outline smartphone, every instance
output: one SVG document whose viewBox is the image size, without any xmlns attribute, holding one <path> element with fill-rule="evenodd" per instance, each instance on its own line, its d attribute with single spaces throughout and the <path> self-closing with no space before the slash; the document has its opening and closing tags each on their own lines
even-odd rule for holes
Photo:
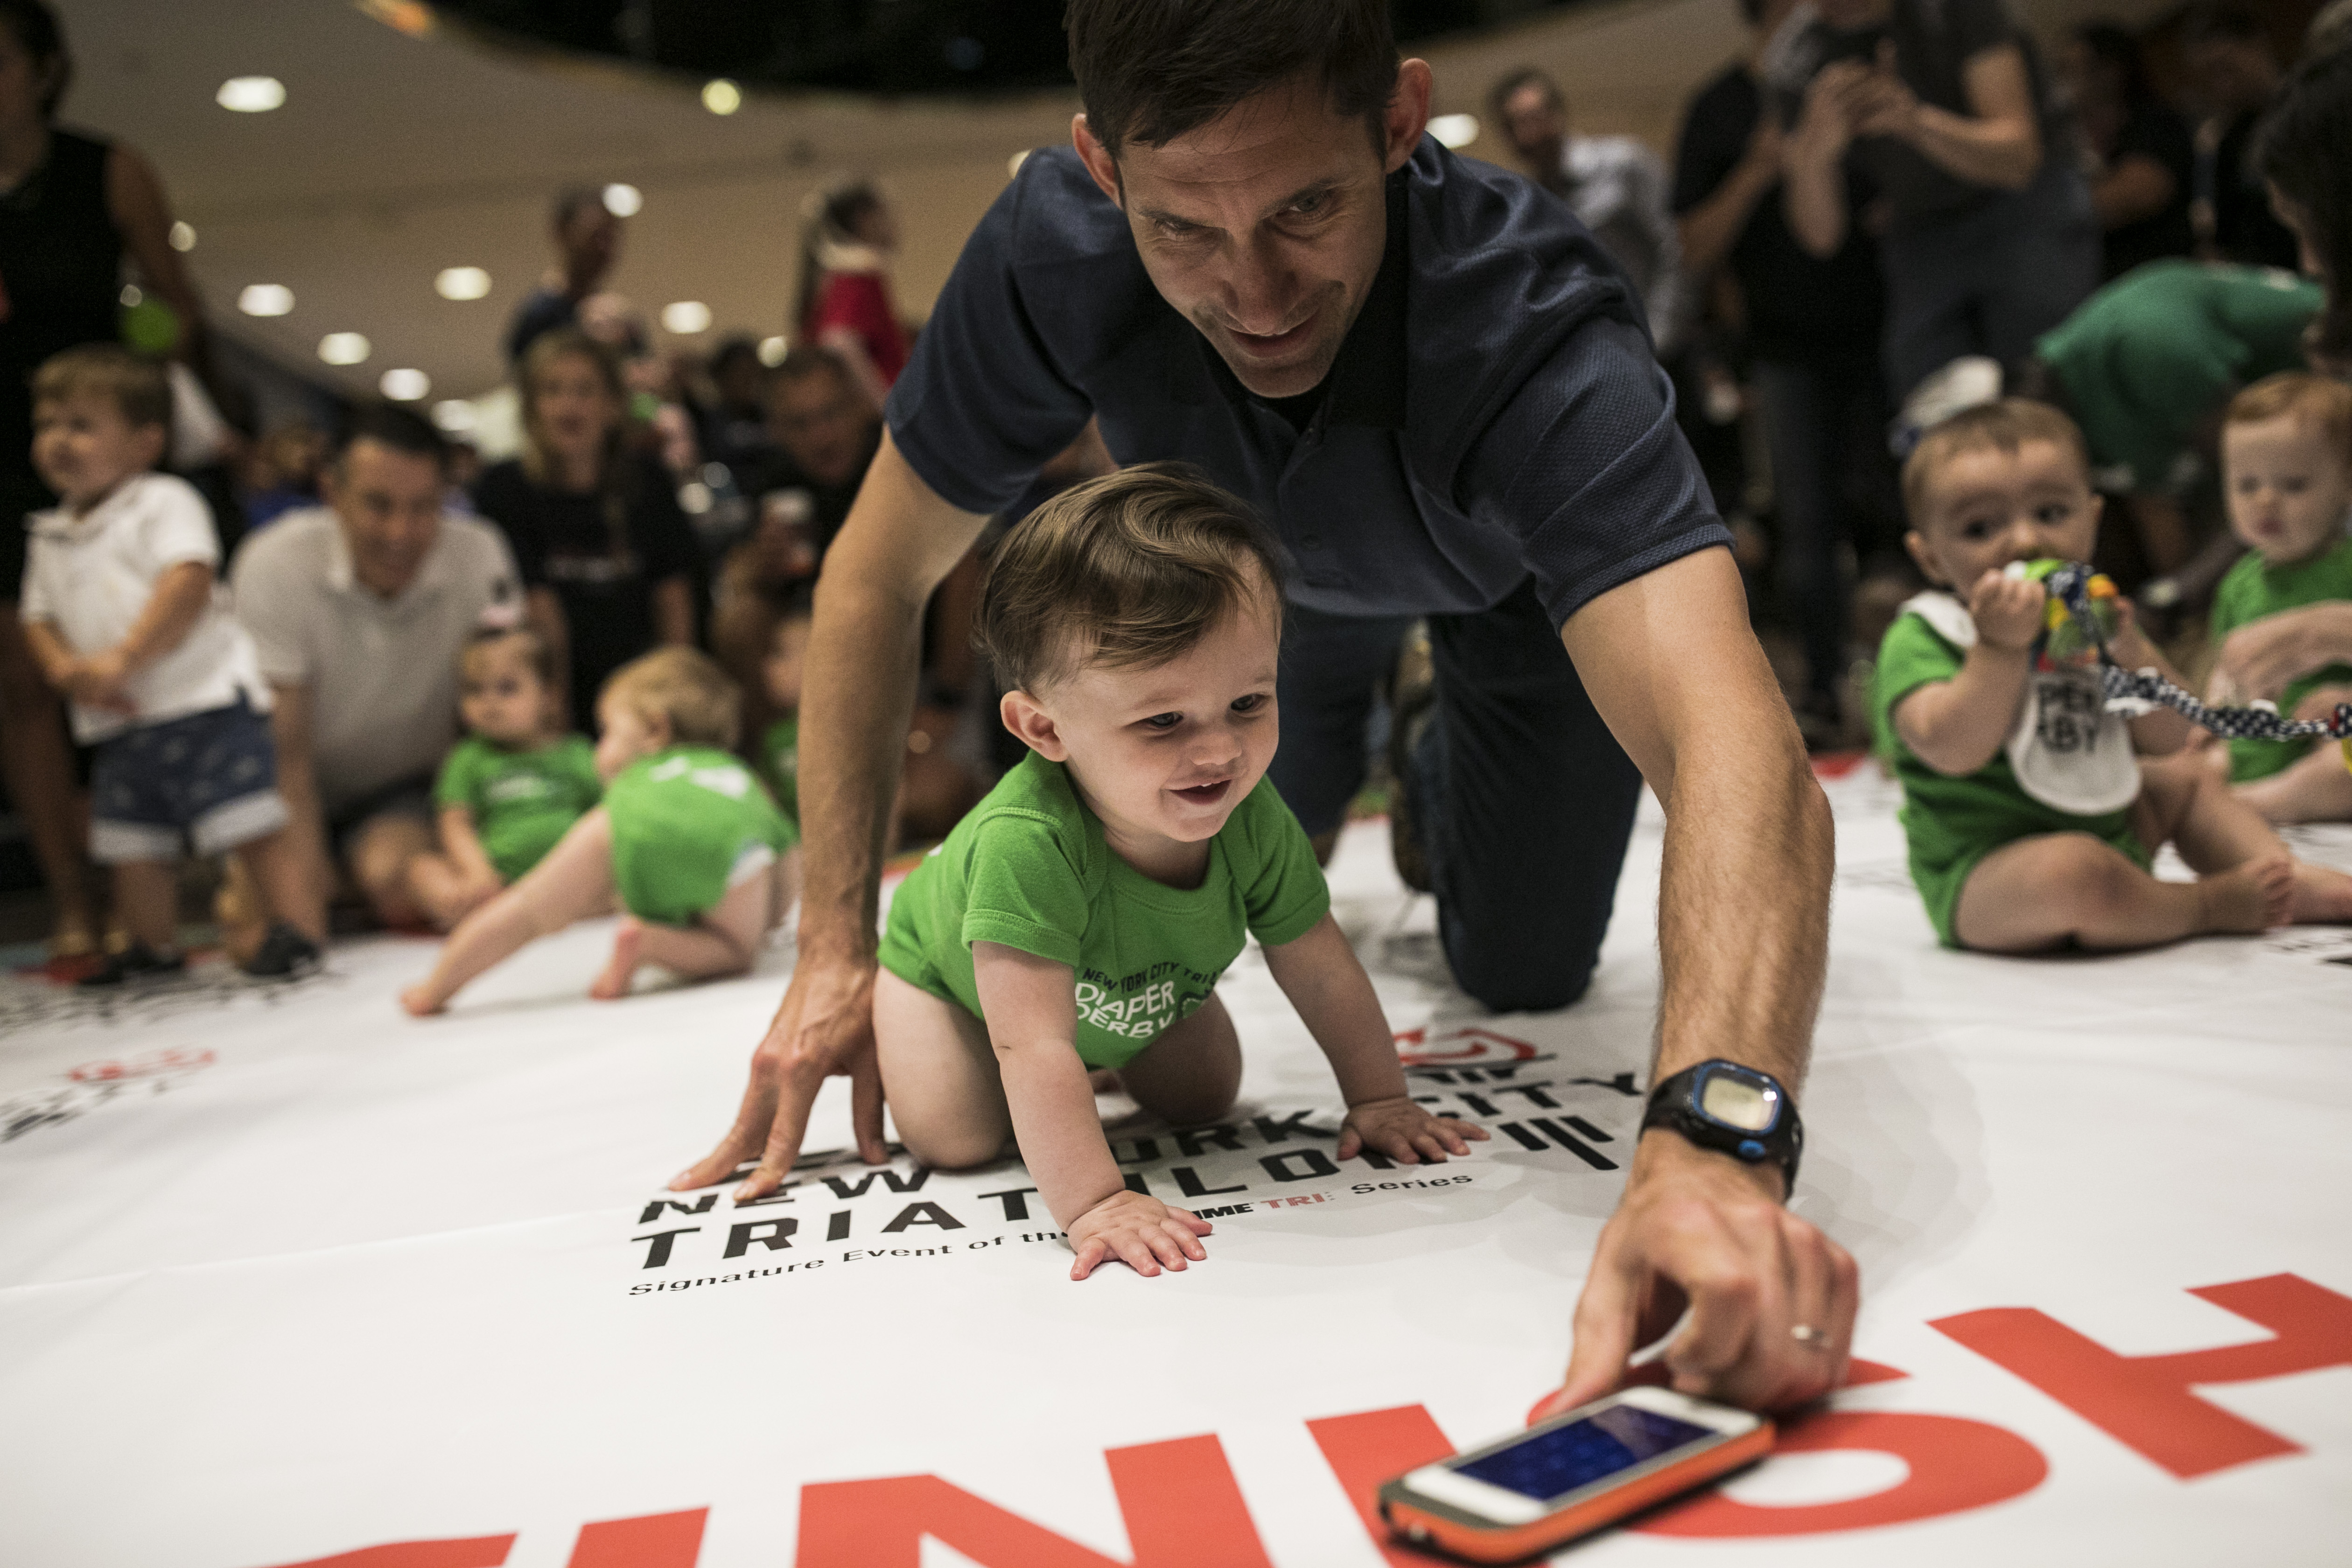
<svg viewBox="0 0 2352 1568">
<path fill-rule="evenodd" d="M 1414 1469 L 1384 1484 L 1378 1493 L 1382 1517 L 1398 1536 L 1478 1563 L 1511 1563 L 1550 1550 L 1760 1458 L 1772 1447 L 1772 1422 L 1753 1414 L 1653 1386 L 1635 1386 L 1580 1406 L 1507 1439 Z"/>
</svg>

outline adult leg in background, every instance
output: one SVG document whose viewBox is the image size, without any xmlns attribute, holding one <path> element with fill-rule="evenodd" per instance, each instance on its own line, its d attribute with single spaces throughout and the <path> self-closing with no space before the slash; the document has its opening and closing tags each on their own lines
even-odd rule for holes
<svg viewBox="0 0 2352 1568">
<path fill-rule="evenodd" d="M 1842 393 L 1831 370 L 1819 363 L 1759 361 L 1753 366 L 1771 463 L 1775 516 L 1779 534 L 1775 577 L 1780 604 L 1799 636 L 1806 664 L 1804 713 L 1834 725 L 1838 707 L 1837 680 L 1846 662 L 1851 593 L 1842 548 L 1850 534 Z"/>
<path fill-rule="evenodd" d="M 1883 355 L 1888 394 L 1898 407 L 1922 380 L 1960 356 L 1985 352 L 1976 321 L 1977 266 L 1968 248 L 1979 241 L 1966 219 L 1923 224 L 1888 233 L 1881 252 L 1888 295 Z"/>
<path fill-rule="evenodd" d="M 1282 739 L 1268 774 L 1315 844 L 1319 858 L 1328 860 L 1349 804 L 1365 782 L 1368 767 L 1368 726 L 1376 694 L 1393 667 L 1412 617 L 1339 616 L 1290 604 L 1286 606 L 1283 644 L 1276 681 Z"/>
<path fill-rule="evenodd" d="M 27 645 L 14 601 L 0 606 L 0 768 L 13 808 L 25 823 L 33 854 L 51 899 L 53 942 L 62 957 L 90 950 L 96 933 L 81 851 L 89 831 L 76 783 L 60 700 L 47 685 Z"/>
<path fill-rule="evenodd" d="M 1598 959 L 1642 786 L 1641 775 L 1600 717 L 1529 583 L 1485 613 L 1430 616 L 1438 712 L 1413 755 L 1414 795 L 1438 905 L 1440 938 L 1455 979 L 1471 995 L 1496 1011 L 1543 1010 L 1566 1005 L 1584 994 Z"/>
</svg>

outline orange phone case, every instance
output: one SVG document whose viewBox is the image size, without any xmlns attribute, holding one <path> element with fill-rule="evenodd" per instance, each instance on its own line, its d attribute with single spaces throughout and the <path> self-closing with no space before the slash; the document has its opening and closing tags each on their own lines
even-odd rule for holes
<svg viewBox="0 0 2352 1568">
<path fill-rule="evenodd" d="M 1467 1516 L 1406 1490 L 1402 1477 L 1383 1485 L 1379 1493 L 1381 1513 L 1395 1533 L 1414 1545 L 1428 1545 L 1475 1563 L 1516 1563 L 1569 1542 L 1764 1457 L 1772 1447 L 1776 1427 L 1764 1418 L 1754 1430 L 1578 1504 L 1519 1526 L 1496 1527 L 1475 1522 Z"/>
</svg>

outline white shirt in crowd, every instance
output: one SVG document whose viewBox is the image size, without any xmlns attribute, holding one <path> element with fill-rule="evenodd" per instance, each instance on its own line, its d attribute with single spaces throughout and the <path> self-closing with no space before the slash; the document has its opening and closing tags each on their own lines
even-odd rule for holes
<svg viewBox="0 0 2352 1568">
<path fill-rule="evenodd" d="M 1556 192 L 1626 270 L 1643 302 L 1656 351 L 1663 356 L 1673 353 L 1683 327 L 1678 232 L 1671 212 L 1669 178 L 1663 160 L 1637 139 L 1622 136 L 1572 136 L 1566 140 Z"/>
<path fill-rule="evenodd" d="M 189 562 L 217 570 L 221 552 L 209 509 L 194 488 L 174 476 L 148 472 L 133 477 L 78 519 L 61 508 L 35 513 L 26 522 L 30 537 L 20 614 L 26 622 L 47 622 L 79 656 L 96 655 L 121 643 L 144 611 L 165 571 Z M 230 613 L 217 585 L 211 603 L 181 643 L 125 681 L 135 717 L 73 703 L 72 721 L 76 740 L 89 744 L 139 727 L 235 705 L 241 698 L 265 712 L 271 704 L 251 639 Z"/>
<path fill-rule="evenodd" d="M 289 512 L 241 547 L 232 578 L 237 616 L 252 632 L 262 674 L 274 684 L 309 688 L 312 757 L 321 805 L 331 820 L 374 793 L 419 779 L 427 786 L 459 731 L 457 658 L 477 627 L 519 621 L 522 601 L 519 574 L 505 541 L 495 528 L 478 520 L 444 513 L 434 545 L 405 591 L 388 599 L 356 580 L 343 531 L 331 509 L 312 508 Z"/>
</svg>

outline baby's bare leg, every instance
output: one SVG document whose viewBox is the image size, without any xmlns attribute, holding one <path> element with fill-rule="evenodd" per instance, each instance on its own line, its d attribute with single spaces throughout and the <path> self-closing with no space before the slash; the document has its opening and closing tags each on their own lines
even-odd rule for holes
<svg viewBox="0 0 2352 1568">
<path fill-rule="evenodd" d="M 445 943 L 431 976 L 402 994 L 403 1005 L 418 1016 L 438 1011 L 462 986 L 538 937 L 554 933 L 578 920 L 599 914 L 608 909 L 613 891 L 610 823 L 600 806 L 583 816 L 534 869 L 462 921 Z"/>
<path fill-rule="evenodd" d="M 129 934 L 161 952 L 176 947 L 178 867 L 171 861 L 120 861 L 112 867 L 115 916 Z"/>
<path fill-rule="evenodd" d="M 899 1140 L 923 1163 L 950 1169 L 985 1164 L 1001 1156 L 1012 1136 L 1012 1121 L 992 1046 L 982 1021 L 960 1005 L 929 993 L 884 969 L 876 973 L 873 1016 L 877 1060 L 887 1100 Z"/>
<path fill-rule="evenodd" d="M 1164 1030 L 1147 1048 L 1119 1070 L 1120 1083 L 1143 1109 L 1176 1126 L 1196 1125 L 1214 1121 L 1233 1107 L 1241 1082 L 1242 1060 L 1236 1031 L 1220 998 L 1213 994 L 1197 1011 Z"/>
<path fill-rule="evenodd" d="M 772 895 L 770 871 L 730 889 L 723 900 L 690 927 L 672 926 L 625 917 L 616 934 L 613 957 L 590 994 L 601 1000 L 625 995 L 636 968 L 646 963 L 661 965 L 691 981 L 745 973 L 751 968 L 769 928 Z"/>
<path fill-rule="evenodd" d="M 406 868 L 409 893 L 436 929 L 446 931 L 490 897 L 478 893 L 450 858 L 437 851 L 426 851 L 411 859 Z"/>
<path fill-rule="evenodd" d="M 2172 837 L 2186 862 L 2201 873 L 2284 864 L 2288 868 L 2273 923 L 2339 923 L 2352 921 L 2352 878 L 2340 871 L 2296 861 L 2271 826 L 2239 790 L 2216 783 L 2212 775 L 2168 762 L 2144 768 L 2143 804 L 2155 815 L 2169 816 Z"/>
<path fill-rule="evenodd" d="M 2190 884 L 2163 882 L 2148 875 L 2120 852 L 2089 834 L 2039 835 L 2011 843 L 1987 856 L 1968 878 L 1955 912 L 1955 931 L 1963 946 L 1977 951 L 2018 954 L 2047 952 L 2073 943 L 2093 950 L 2118 950 L 2158 945 L 2210 931 L 2257 931 L 2281 922 L 2291 870 L 2287 861 L 2261 861 Z"/>
<path fill-rule="evenodd" d="M 2268 777 L 2234 787 L 2233 795 L 2273 824 L 2290 824 L 2352 820 L 2352 769 L 2347 769 L 2342 750 L 2335 742 L 2326 742 L 2285 769 Z"/>
</svg>

